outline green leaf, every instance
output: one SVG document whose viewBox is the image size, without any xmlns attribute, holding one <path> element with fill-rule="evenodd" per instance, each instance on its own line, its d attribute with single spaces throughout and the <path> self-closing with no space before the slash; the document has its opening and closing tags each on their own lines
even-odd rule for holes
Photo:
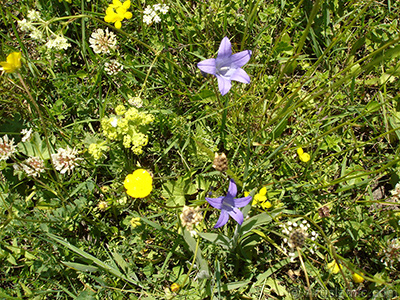
<svg viewBox="0 0 400 300">
<path fill-rule="evenodd" d="M 183 235 L 184 239 L 189 247 L 190 250 L 195 254 L 196 254 L 196 258 L 195 259 L 198 265 L 200 270 L 199 274 L 201 277 L 199 276 L 200 279 L 205 279 L 210 277 L 210 275 L 207 261 L 202 257 L 202 253 L 200 248 L 199 248 L 198 244 L 195 239 L 191 236 L 190 232 L 185 229 L 183 231 Z"/>
<path fill-rule="evenodd" d="M 142 288 L 145 288 L 142 286 L 136 281 L 131 278 L 129 278 L 122 274 L 118 269 L 111 266 L 105 263 L 97 258 L 86 252 L 61 239 L 55 235 L 51 234 L 52 233 L 47 233 L 47 237 L 48 236 L 55 241 L 74 252 L 83 257 L 92 261 L 98 266 L 103 269 L 107 271 L 117 277 L 121 279 L 131 283 Z"/>
<path fill-rule="evenodd" d="M 63 264 L 72 269 L 83 272 L 95 272 L 99 270 L 97 267 L 89 265 L 86 265 L 78 263 L 70 262 L 66 262 L 62 261 L 62 265 Z"/>
</svg>

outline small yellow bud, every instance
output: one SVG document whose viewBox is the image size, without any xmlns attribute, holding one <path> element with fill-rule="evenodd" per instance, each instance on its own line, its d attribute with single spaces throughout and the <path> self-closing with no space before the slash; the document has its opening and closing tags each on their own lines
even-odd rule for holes
<svg viewBox="0 0 400 300">
<path fill-rule="evenodd" d="M 174 283 L 170 286 L 172 287 L 170 288 L 172 292 L 176 292 L 180 289 L 180 285 L 176 283 Z"/>
</svg>

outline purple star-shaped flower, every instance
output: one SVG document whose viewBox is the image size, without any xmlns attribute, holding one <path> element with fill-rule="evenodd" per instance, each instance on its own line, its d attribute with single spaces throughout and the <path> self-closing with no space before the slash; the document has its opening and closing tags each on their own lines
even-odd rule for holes
<svg viewBox="0 0 400 300">
<path fill-rule="evenodd" d="M 210 205 L 217 209 L 221 210 L 220 216 L 214 228 L 218 228 L 226 224 L 230 216 L 235 220 L 241 225 L 243 222 L 243 213 L 237 208 L 246 206 L 252 200 L 252 196 L 249 196 L 241 198 L 235 198 L 237 194 L 237 187 L 233 179 L 230 179 L 229 187 L 227 195 L 216 198 L 205 198 Z"/>
<path fill-rule="evenodd" d="M 217 57 L 216 59 L 212 58 L 199 62 L 197 66 L 201 71 L 206 73 L 211 74 L 217 77 L 219 89 L 222 95 L 224 95 L 230 90 L 231 86 L 231 80 L 232 80 L 244 83 L 250 83 L 250 77 L 241 67 L 245 65 L 250 59 L 252 51 L 248 50 L 243 51 L 232 55 L 231 43 L 227 37 L 224 37 L 220 45 Z"/>
</svg>

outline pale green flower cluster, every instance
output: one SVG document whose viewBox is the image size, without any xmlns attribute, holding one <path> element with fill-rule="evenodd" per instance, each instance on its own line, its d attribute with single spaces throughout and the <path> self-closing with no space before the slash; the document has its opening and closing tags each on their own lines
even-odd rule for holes
<svg viewBox="0 0 400 300">
<path fill-rule="evenodd" d="M 106 141 L 99 143 L 93 143 L 89 145 L 88 150 L 89 154 L 91 154 L 95 160 L 99 160 L 103 155 L 107 150 L 108 152 L 108 148 L 106 145 Z"/>
<path fill-rule="evenodd" d="M 121 141 L 125 148 L 130 148 L 133 152 L 133 153 L 138 155 L 143 152 L 142 147 L 147 145 L 148 141 L 148 136 L 146 135 L 147 127 L 154 119 L 153 115 L 138 111 L 135 107 L 131 107 L 128 109 L 122 105 L 118 105 L 115 109 L 116 115 L 103 118 L 101 121 L 101 126 L 104 136 L 113 141 Z"/>
</svg>

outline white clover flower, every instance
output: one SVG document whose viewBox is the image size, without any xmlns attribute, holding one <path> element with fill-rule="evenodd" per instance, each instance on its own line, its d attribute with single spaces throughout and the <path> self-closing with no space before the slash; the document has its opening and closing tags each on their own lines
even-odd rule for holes
<svg viewBox="0 0 400 300">
<path fill-rule="evenodd" d="M 39 21 L 40 19 L 40 13 L 37 11 L 33 10 L 29 10 L 27 16 L 28 19 L 32 21 Z"/>
<path fill-rule="evenodd" d="M 49 49 L 53 49 L 59 50 L 64 49 L 65 51 L 68 47 L 72 46 L 66 41 L 68 40 L 64 37 L 60 35 L 59 35 L 54 38 L 55 39 L 51 39 L 44 45 Z"/>
<path fill-rule="evenodd" d="M 314 243 L 308 247 L 307 242 L 307 238 L 313 242 L 318 238 L 318 233 L 312 230 L 309 234 L 310 224 L 305 220 L 301 221 L 303 222 L 298 223 L 289 221 L 285 224 L 279 225 L 281 228 L 284 235 L 283 242 L 289 246 L 289 250 L 282 244 L 282 248 L 285 253 L 289 255 L 291 262 L 295 261 L 294 260 L 295 252 L 298 249 L 303 249 L 303 247 L 307 247 L 307 248 L 313 254 L 316 247 Z"/>
<path fill-rule="evenodd" d="M 110 60 L 110 62 L 106 62 L 105 64 L 105 68 L 104 68 L 108 75 L 114 75 L 123 70 L 123 66 L 116 60 L 112 59 L 114 60 Z"/>
<path fill-rule="evenodd" d="M 27 159 L 22 163 L 22 168 L 26 173 L 29 176 L 35 177 L 39 177 L 40 175 L 41 172 L 42 174 L 45 170 L 45 168 L 44 161 L 39 157 L 31 157 Z"/>
<path fill-rule="evenodd" d="M 2 136 L 4 137 L 0 137 L 0 161 L 4 160 L 5 161 L 13 155 L 16 151 L 16 147 L 14 144 L 14 139 L 9 140 L 8 136 L 6 135 Z"/>
<path fill-rule="evenodd" d="M 23 135 L 22 140 L 22 142 L 25 142 L 30 140 L 32 136 L 32 128 L 28 129 L 30 130 L 24 129 L 21 130 L 21 134 Z"/>
<path fill-rule="evenodd" d="M 69 147 L 65 148 L 67 149 L 60 148 L 58 149 L 56 154 L 51 155 L 54 166 L 58 172 L 59 170 L 62 175 L 68 171 L 68 174 L 73 170 L 76 165 L 77 167 L 77 162 L 82 158 L 78 158 L 77 155 L 78 153 L 76 149 L 72 149 Z"/>
<path fill-rule="evenodd" d="M 191 207 L 185 205 L 181 214 L 180 215 L 181 222 L 183 227 L 187 227 L 188 231 L 192 231 L 194 226 L 198 225 L 202 220 L 203 218 L 199 207 L 195 208 Z"/>
<path fill-rule="evenodd" d="M 100 53 L 109 54 L 111 50 L 115 50 L 117 42 L 115 34 L 113 32 L 109 32 L 108 28 L 106 28 L 105 31 L 102 29 L 98 29 L 92 33 L 91 37 L 89 40 L 90 46 L 93 50 L 96 54 Z"/>
<path fill-rule="evenodd" d="M 26 21 L 28 20 L 25 19 L 17 21 L 18 25 L 19 28 L 23 31 L 31 31 L 35 28 L 32 23 L 31 21 Z"/>
<path fill-rule="evenodd" d="M 389 241 L 387 247 L 384 251 L 384 256 L 381 260 L 381 262 L 383 262 L 385 266 L 390 267 L 388 266 L 392 267 L 399 263 L 400 263 L 400 240 L 398 239 L 391 239 L 393 240 Z"/>
</svg>

